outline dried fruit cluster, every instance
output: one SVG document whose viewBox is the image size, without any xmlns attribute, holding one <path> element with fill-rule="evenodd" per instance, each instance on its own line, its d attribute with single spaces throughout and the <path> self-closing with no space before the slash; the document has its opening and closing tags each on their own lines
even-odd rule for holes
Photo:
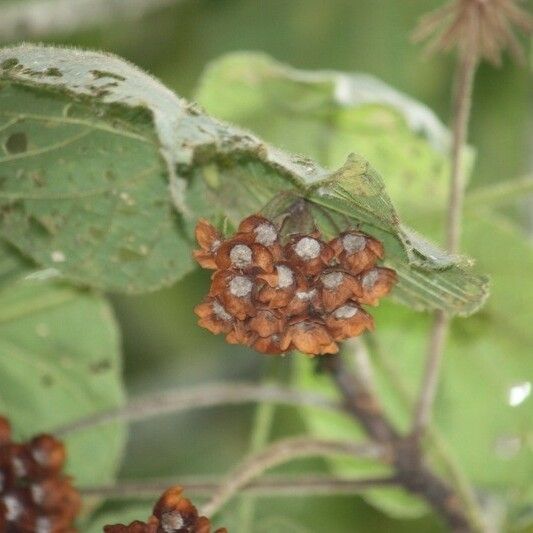
<svg viewBox="0 0 533 533">
<path fill-rule="evenodd" d="M 73 524 L 81 506 L 80 496 L 67 477 L 62 472 L 66 457 L 66 452 L 63 444 L 50 435 L 40 435 L 25 443 L 14 443 L 11 439 L 11 430 L 9 422 L 6 418 L 0 416 L 0 531 L 11 533 L 70 533 L 75 531 Z"/>
<path fill-rule="evenodd" d="M 241 222 L 235 236 L 224 240 L 212 225 L 204 219 L 199 220 L 196 229 L 196 237 L 201 249 L 194 252 L 194 257 L 202 267 L 215 270 L 208 296 L 195 310 L 201 326 L 216 334 L 224 333 L 229 343 L 247 345 L 262 353 L 279 354 L 295 349 L 310 355 L 337 353 L 337 342 L 360 334 L 368 329 L 373 329 L 373 319 L 361 305 L 376 305 L 381 297 L 389 293 L 397 277 L 393 270 L 375 265 L 384 255 L 383 245 L 377 240 L 356 230 L 344 232 L 329 242 L 324 242 L 317 231 L 307 234 L 292 234 L 283 242 L 278 229 L 272 221 L 258 215 L 252 215 Z"/>
<path fill-rule="evenodd" d="M 104 533 L 210 533 L 210 522 L 208 518 L 199 515 L 195 506 L 187 499 L 182 496 L 183 489 L 178 486 L 174 486 L 165 491 L 153 508 L 153 515 L 149 518 L 147 522 L 136 521 L 128 525 L 108 525 L 104 527 Z M 226 528 L 219 528 L 213 533 L 227 533 Z"/>
</svg>

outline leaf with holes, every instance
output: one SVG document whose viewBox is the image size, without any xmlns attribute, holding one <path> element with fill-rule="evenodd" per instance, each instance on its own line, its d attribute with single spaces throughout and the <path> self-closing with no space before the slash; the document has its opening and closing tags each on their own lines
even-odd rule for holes
<svg viewBox="0 0 533 533">
<path fill-rule="evenodd" d="M 0 411 L 12 419 L 16 439 L 27 439 L 36 433 L 53 430 L 59 426 L 94 412 L 119 406 L 123 403 L 124 395 L 122 386 L 119 336 L 111 308 L 102 297 L 62 285 L 48 282 L 22 280 L 0 290 Z M 75 478 L 78 486 L 111 482 L 120 462 L 126 434 L 122 425 L 113 424 L 70 435 L 66 440 L 69 454 L 68 470 Z"/>
<path fill-rule="evenodd" d="M 0 50 L 1 109 L 0 138 L 5 153 L 0 159 L 3 189 L 0 195 L 0 230 L 5 238 L 40 265 L 54 268 L 71 280 L 106 289 L 133 292 L 153 289 L 173 282 L 191 268 L 189 239 L 197 216 L 225 216 L 235 224 L 283 193 L 303 196 L 316 206 L 318 224 L 327 234 L 329 221 L 333 219 L 336 230 L 359 224 L 383 240 L 390 263 L 399 271 L 401 280 L 396 295 L 404 302 L 419 309 L 442 308 L 452 314 L 469 314 L 476 310 L 486 298 L 486 280 L 472 273 L 469 266 L 459 258 L 451 257 L 433 247 L 401 224 L 380 178 L 364 159 L 352 157 L 337 171 L 331 172 L 308 159 L 291 155 L 271 147 L 249 133 L 217 121 L 181 99 L 141 71 L 118 58 L 95 53 L 28 45 Z"/>
</svg>

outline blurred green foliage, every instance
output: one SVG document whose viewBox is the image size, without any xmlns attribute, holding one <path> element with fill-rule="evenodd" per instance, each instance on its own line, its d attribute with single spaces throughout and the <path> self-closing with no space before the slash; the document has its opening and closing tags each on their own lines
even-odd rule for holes
<svg viewBox="0 0 533 533">
<path fill-rule="evenodd" d="M 48 42 L 112 51 L 142 66 L 185 97 L 191 97 L 207 63 L 228 51 L 259 50 L 301 69 L 332 69 L 370 73 L 432 108 L 444 121 L 448 121 L 453 62 L 449 56 L 423 60 L 420 49 L 409 41 L 409 35 L 419 15 L 440 3 L 435 0 L 332 0 L 325 2 L 318 0 L 187 0 L 151 13 L 142 20 L 104 24 L 75 35 L 49 37 Z M 520 501 L 531 479 L 531 397 L 514 409 L 506 404 L 509 387 L 532 379 L 530 357 L 531 296 L 531 250 L 523 236 L 529 231 L 523 203 L 486 213 L 481 209 L 468 214 L 465 223 L 465 251 L 478 258 L 480 268 L 493 274 L 493 297 L 485 311 L 476 316 L 456 323 L 437 406 L 437 421 L 453 433 L 465 469 L 488 489 L 496 489 L 508 499 Z M 206 291 L 208 281 L 205 273 L 195 272 L 171 289 L 138 297 L 114 297 L 114 305 L 123 334 L 125 379 L 130 394 L 222 379 L 259 379 L 266 361 L 244 349 L 232 347 L 196 327 L 192 309 Z M 129 478 L 227 472 L 247 450 L 253 408 L 227 408 L 186 415 L 172 416 L 133 425 L 120 477 Z M 517 177 L 530 171 L 531 120 L 528 115 L 532 74 L 506 61 L 501 70 L 482 65 L 476 84 L 470 142 L 478 152 L 469 187 L 474 188 Z M 415 520 L 392 520 L 357 498 L 259 499 L 253 532 L 279 531 L 299 533 L 331 530 L 333 522 L 336 533 L 379 531 L 418 532 L 439 531 L 431 516 Z M 417 384 L 427 318 L 385 303 L 376 315 L 382 356 L 373 352 L 379 371 L 379 383 L 395 416 L 402 420 L 401 396 L 391 392 L 393 385 L 380 365 L 384 360 L 397 367 L 411 394 Z M 272 434 L 277 437 L 304 429 L 304 421 L 294 410 L 278 409 Z M 441 236 L 441 213 L 407 213 L 409 220 L 438 240 Z M 239 533 L 236 502 L 216 521 Z M 283 360 L 278 362 L 288 379 L 291 361 Z M 470 384 L 483 385 L 484 396 L 470 390 Z M 522 448 L 510 457 L 518 433 Z M 316 471 L 328 468 L 320 461 L 311 463 Z M 475 361 L 483 361 L 486 372 L 480 372 Z M 487 455 L 477 453 L 479 440 Z M 527 509 L 517 508 L 515 512 L 522 517 Z M 127 519 L 115 507 L 116 518 Z M 486 458 L 496 450 L 501 457 Z"/>
</svg>

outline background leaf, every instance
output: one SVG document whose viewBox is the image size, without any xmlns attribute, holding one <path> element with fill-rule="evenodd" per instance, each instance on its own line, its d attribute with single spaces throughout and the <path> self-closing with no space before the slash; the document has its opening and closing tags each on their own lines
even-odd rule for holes
<svg viewBox="0 0 533 533">
<path fill-rule="evenodd" d="M 99 410 L 117 407 L 123 403 L 124 395 L 122 386 L 119 336 L 112 312 L 105 300 L 99 296 L 55 283 L 22 280 L 0 290 L 0 355 L 2 370 L 0 377 L 0 412 L 5 413 L 12 421 L 16 438 L 25 440 L 37 433 L 51 431 L 61 425 Z M 69 435 L 65 442 L 68 448 L 68 472 L 73 475 L 78 486 L 110 482 L 114 479 L 121 457 L 125 439 L 125 428 L 117 423 Z"/>
<path fill-rule="evenodd" d="M 432 197 L 431 209 L 442 207 L 446 201 L 449 164 L 447 155 L 450 143 L 450 133 L 431 109 L 372 76 L 361 73 L 349 73 L 326 70 L 305 71 L 296 69 L 277 61 L 265 54 L 252 52 L 236 52 L 224 56 L 209 65 L 201 79 L 196 95 L 198 101 L 217 117 L 251 129 L 281 148 L 312 157 L 329 168 L 335 168 L 343 164 L 347 154 L 354 151 L 365 156 L 387 181 L 387 191 L 408 222 L 411 209 L 428 210 L 427 198 Z M 468 150 L 470 160 L 473 152 Z"/>
</svg>

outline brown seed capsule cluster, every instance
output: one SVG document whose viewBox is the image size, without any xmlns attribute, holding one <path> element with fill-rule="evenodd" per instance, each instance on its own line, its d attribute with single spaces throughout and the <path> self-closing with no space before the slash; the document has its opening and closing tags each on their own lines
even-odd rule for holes
<svg viewBox="0 0 533 533">
<path fill-rule="evenodd" d="M 16 443 L 11 441 L 11 430 L 9 422 L 6 418 L 0 416 L 0 531 L 16 533 L 71 533 L 75 531 L 73 524 L 81 506 L 80 496 L 71 483 L 70 479 L 61 473 L 66 459 L 66 451 L 62 443 L 50 435 L 40 435 L 25 443 Z"/>
<path fill-rule="evenodd" d="M 108 525 L 104 527 L 104 533 L 210 533 L 211 527 L 209 519 L 199 515 L 195 506 L 187 499 L 182 496 L 183 489 L 178 486 L 174 486 L 165 491 L 153 508 L 153 515 L 149 518 L 147 522 L 135 521 L 128 525 Z M 227 533 L 226 528 L 219 528 L 213 533 Z"/>
<path fill-rule="evenodd" d="M 384 255 L 383 245 L 377 240 L 356 230 L 344 232 L 329 242 L 325 242 L 317 231 L 307 234 L 292 234 L 282 242 L 279 230 L 270 220 L 254 214 L 241 222 L 235 236 L 225 240 L 210 223 L 203 219 L 199 220 L 196 229 L 196 238 L 201 250 L 194 251 L 194 257 L 202 267 L 214 270 L 210 290 L 205 300 L 195 308 L 201 326 L 216 334 L 225 334 L 229 343 L 246 345 L 262 353 L 277 354 L 295 350 L 311 355 L 337 353 L 338 342 L 373 329 L 373 319 L 361 305 L 377 305 L 379 299 L 389 293 L 396 280 L 396 274 L 393 270 L 375 265 Z"/>
</svg>

